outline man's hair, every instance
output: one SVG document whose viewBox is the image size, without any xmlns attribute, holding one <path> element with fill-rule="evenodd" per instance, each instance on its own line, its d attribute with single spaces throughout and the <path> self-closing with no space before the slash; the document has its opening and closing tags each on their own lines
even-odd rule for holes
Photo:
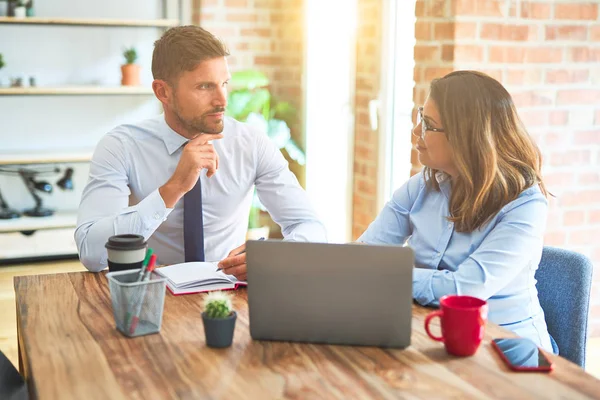
<svg viewBox="0 0 600 400">
<path fill-rule="evenodd" d="M 164 33 L 161 38 L 154 43 L 154 48 L 152 60 L 152 72 L 154 79 L 164 80 L 171 85 L 175 85 L 180 75 L 185 71 L 190 71 L 197 67 L 201 62 L 210 59 L 229 56 L 229 53 L 225 45 L 215 36 L 199 26 L 188 25 L 171 28 Z"/>
</svg>

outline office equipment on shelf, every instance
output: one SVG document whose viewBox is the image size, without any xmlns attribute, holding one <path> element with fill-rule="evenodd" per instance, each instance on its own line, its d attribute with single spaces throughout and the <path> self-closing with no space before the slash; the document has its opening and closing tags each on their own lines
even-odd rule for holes
<svg viewBox="0 0 600 400">
<path fill-rule="evenodd" d="M 20 213 L 15 210 L 10 208 L 4 199 L 1 192 L 0 193 L 0 220 L 3 219 L 11 219 L 18 218 L 20 217 Z"/>
<path fill-rule="evenodd" d="M 5 146 L 0 152 L 0 167 L 29 170 L 35 164 L 55 164 L 61 166 L 63 175 L 55 181 L 25 171 L 14 175 L 26 185 L 27 191 L 17 182 L 18 193 L 6 191 L 13 186 L 1 183 L 4 197 L 0 202 L 0 264 L 17 261 L 27 261 L 48 258 L 73 257 L 77 255 L 77 248 L 73 238 L 77 217 L 77 197 L 80 193 L 74 185 L 80 182 L 80 168 L 85 170 L 85 165 L 70 167 L 62 170 L 62 165 L 69 163 L 88 163 L 93 153 L 93 147 L 97 140 L 89 141 L 82 140 L 83 135 L 73 142 L 77 149 L 64 142 L 48 144 L 33 140 L 24 142 L 17 148 Z M 110 18 L 97 17 L 89 10 L 80 10 L 82 14 L 64 17 L 42 15 L 45 11 L 36 6 L 35 14 L 22 18 L 0 15 L 0 37 L 11 37 L 13 44 L 17 42 L 28 43 L 31 35 L 45 35 L 49 38 L 60 38 L 61 30 L 70 35 L 80 33 L 92 35 L 91 39 L 98 43 L 105 41 L 109 46 L 114 37 L 106 33 L 114 27 L 126 46 L 150 38 L 154 42 L 167 28 L 191 23 L 192 5 L 189 0 L 160 0 L 155 6 L 155 11 L 149 11 L 146 18 L 136 18 L 137 13 L 127 4 L 118 9 L 122 17 L 115 15 Z M 0 84 L 0 98 L 15 97 L 9 103 L 23 102 L 30 115 L 44 115 L 38 108 L 42 102 L 74 102 L 68 96 L 81 96 L 82 101 L 96 102 L 100 96 L 119 97 L 116 101 L 131 99 L 137 103 L 152 99 L 153 93 L 151 86 L 126 87 L 94 79 L 76 82 L 68 82 L 70 76 L 80 76 L 79 71 L 66 75 L 65 79 L 44 82 L 44 76 L 36 73 L 33 80 L 29 68 L 39 68 L 39 60 L 45 60 L 56 67 L 56 59 L 33 57 L 18 59 L 23 72 L 19 88 Z M 75 190 L 69 202 L 54 206 L 44 199 L 55 185 L 63 190 Z M 17 205 L 13 198 L 26 199 L 30 195 L 35 201 L 34 207 Z M 11 126 L 3 131 L 5 136 L 24 134 Z M 70 118 L 66 116 L 53 115 L 52 121 L 62 121 Z M 66 58 L 71 53 L 55 54 L 56 58 Z M 3 115 L 5 121 L 17 117 L 9 114 Z M 90 114 L 94 113 L 94 106 L 89 106 Z M 9 54 L 6 49 L 1 49 L 5 56 Z M 71 55 L 77 57 L 82 55 L 76 52 Z M 22 208 L 31 208 L 24 213 Z M 65 69 L 71 67 L 65 62 Z M 49 134 L 43 137 L 53 137 Z"/>
</svg>

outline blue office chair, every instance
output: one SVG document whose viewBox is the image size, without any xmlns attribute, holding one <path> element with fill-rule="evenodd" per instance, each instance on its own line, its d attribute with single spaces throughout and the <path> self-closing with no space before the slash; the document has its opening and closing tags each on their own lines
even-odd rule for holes
<svg viewBox="0 0 600 400">
<path fill-rule="evenodd" d="M 7 400 L 29 400 L 28 390 L 25 382 L 19 373 L 7 357 L 0 350 L 0 399 Z"/>
<path fill-rule="evenodd" d="M 548 246 L 544 246 L 540 266 L 535 274 L 541 307 L 544 311 L 549 332 L 554 340 L 553 347 L 557 345 L 558 349 L 553 349 L 563 357 L 585 368 L 586 346 L 588 334 L 588 319 L 592 279 L 593 265 L 587 257 L 575 252 Z"/>
</svg>

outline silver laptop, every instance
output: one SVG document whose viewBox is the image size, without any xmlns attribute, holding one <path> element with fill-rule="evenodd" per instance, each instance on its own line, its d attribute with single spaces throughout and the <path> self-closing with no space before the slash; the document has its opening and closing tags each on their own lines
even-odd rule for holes
<svg viewBox="0 0 600 400">
<path fill-rule="evenodd" d="M 247 248 L 249 321 L 251 338 L 259 340 L 268 340 L 403 348 L 410 345 L 412 312 L 412 270 L 414 262 L 413 252 L 409 247 L 349 244 L 337 244 L 267 241 L 248 241 Z"/>
</svg>

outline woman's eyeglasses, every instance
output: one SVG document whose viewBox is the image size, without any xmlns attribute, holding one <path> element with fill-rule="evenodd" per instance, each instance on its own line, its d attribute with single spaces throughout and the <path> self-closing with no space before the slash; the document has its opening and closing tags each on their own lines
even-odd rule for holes
<svg viewBox="0 0 600 400">
<path fill-rule="evenodd" d="M 423 107 L 418 107 L 417 112 L 417 127 L 420 123 L 421 125 L 421 138 L 424 140 L 426 132 L 428 131 L 439 132 L 444 132 L 444 129 L 440 128 L 435 128 L 428 126 L 424 119 L 423 118 Z"/>
</svg>

